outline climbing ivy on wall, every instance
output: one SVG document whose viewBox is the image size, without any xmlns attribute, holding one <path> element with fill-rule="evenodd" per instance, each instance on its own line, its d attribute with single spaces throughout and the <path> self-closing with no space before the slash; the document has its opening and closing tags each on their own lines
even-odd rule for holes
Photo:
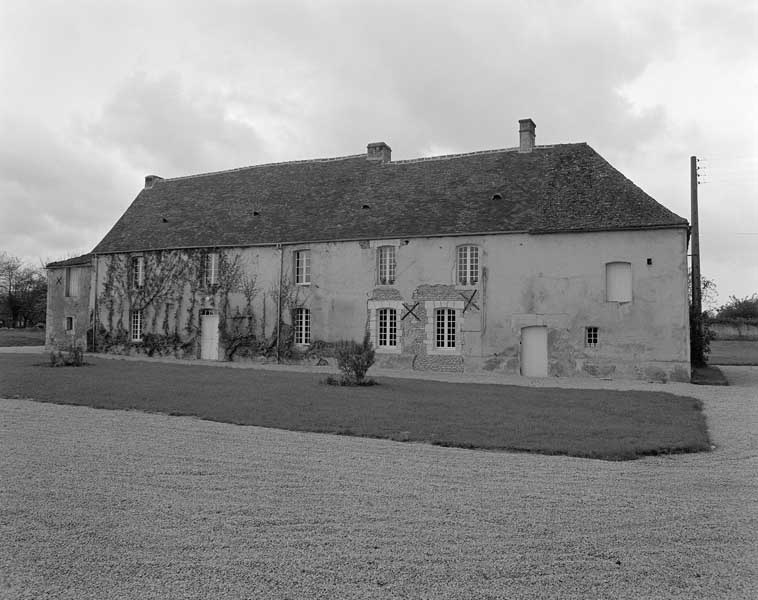
<svg viewBox="0 0 758 600">
<path fill-rule="evenodd" d="M 309 291 L 295 285 L 284 276 L 280 293 L 279 286 L 273 285 L 261 296 L 256 276 L 250 273 L 240 253 L 224 250 L 217 251 L 218 258 L 216 283 L 205 285 L 201 266 L 208 251 L 197 249 L 118 254 L 101 257 L 102 282 L 98 302 L 97 350 L 119 353 L 144 352 L 149 355 L 199 356 L 200 309 L 212 308 L 219 314 L 219 337 L 227 361 L 237 356 L 278 355 L 292 359 L 297 353 L 294 347 L 294 330 L 290 324 L 292 311 L 303 303 Z M 130 311 L 142 310 L 142 342 L 132 342 L 130 334 Z M 140 255 L 144 262 L 144 281 L 141 287 L 134 286 L 130 274 L 132 259 Z M 280 321 L 267 338 L 266 333 L 268 312 L 280 313 Z M 260 316 L 255 309 L 255 298 L 260 298 Z M 281 310 L 277 312 L 277 303 L 281 301 Z"/>
</svg>

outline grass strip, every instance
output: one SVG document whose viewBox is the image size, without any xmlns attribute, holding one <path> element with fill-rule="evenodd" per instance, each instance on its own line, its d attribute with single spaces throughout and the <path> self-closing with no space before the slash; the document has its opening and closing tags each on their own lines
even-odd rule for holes
<svg viewBox="0 0 758 600">
<path fill-rule="evenodd" d="M 194 417 L 227 423 L 428 443 L 454 447 L 532 452 L 625 461 L 646 455 L 709 450 L 710 446 L 701 401 L 662 392 L 561 389 L 482 384 L 458 384 L 406 379 L 379 378 L 380 385 L 369 387 L 335 387 L 319 383 L 325 375 L 193 365 L 89 359 L 92 364 L 79 368 L 52 368 L 41 362 L 41 356 L 10 354 L 0 356 L 0 396 L 111 409 L 129 409 Z"/>
</svg>

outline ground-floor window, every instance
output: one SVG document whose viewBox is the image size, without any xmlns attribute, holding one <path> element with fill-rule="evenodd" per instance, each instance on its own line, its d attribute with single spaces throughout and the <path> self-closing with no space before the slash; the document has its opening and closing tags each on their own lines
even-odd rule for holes
<svg viewBox="0 0 758 600">
<path fill-rule="evenodd" d="M 435 346 L 438 348 L 456 348 L 456 317 L 455 310 L 450 308 L 441 308 L 436 310 L 436 314 L 435 318 L 436 324 L 436 341 Z"/>
<path fill-rule="evenodd" d="M 596 347 L 598 343 L 599 338 L 598 331 L 598 327 L 591 326 L 586 328 L 586 346 L 591 347 Z"/>
<path fill-rule="evenodd" d="M 142 337 L 143 315 L 142 310 L 135 310 L 131 312 L 131 341 L 141 341 Z"/>
<path fill-rule="evenodd" d="M 377 346 L 383 348 L 393 348 L 397 347 L 397 311 L 392 308 L 382 308 L 378 310 L 378 335 Z"/>
<path fill-rule="evenodd" d="M 311 344 L 311 317 L 310 310 L 306 308 L 297 308 L 295 311 L 295 344 Z"/>
</svg>

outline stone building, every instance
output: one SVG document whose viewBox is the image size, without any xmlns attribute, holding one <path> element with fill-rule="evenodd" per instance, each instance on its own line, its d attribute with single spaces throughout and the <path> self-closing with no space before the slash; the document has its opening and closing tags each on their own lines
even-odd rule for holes
<svg viewBox="0 0 758 600">
<path fill-rule="evenodd" d="M 87 334 L 91 327 L 92 315 L 90 309 L 94 302 L 92 297 L 92 255 L 88 254 L 73 258 L 46 264 L 48 282 L 46 324 L 46 346 L 51 349 L 68 349 L 75 346 L 85 349 L 88 343 Z"/>
<path fill-rule="evenodd" d="M 519 122 L 519 147 L 393 162 L 388 144 L 369 143 L 366 154 L 255 166 L 176 178 L 146 177 L 144 189 L 92 253 L 92 299 L 100 350 L 170 352 L 213 360 L 250 354 L 286 337 L 288 350 L 328 354 L 329 344 L 342 339 L 360 340 L 368 330 L 381 366 L 425 370 L 478 371 L 535 376 L 590 376 L 689 380 L 689 340 L 687 294 L 688 223 L 651 198 L 584 143 L 536 146 L 533 120 Z M 55 304 L 49 322 L 64 317 Z"/>
</svg>

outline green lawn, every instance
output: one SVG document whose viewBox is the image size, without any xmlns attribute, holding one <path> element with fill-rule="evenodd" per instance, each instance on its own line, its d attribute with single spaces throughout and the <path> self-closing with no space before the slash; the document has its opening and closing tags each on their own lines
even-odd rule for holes
<svg viewBox="0 0 758 600">
<path fill-rule="evenodd" d="M 712 365 L 758 365 L 758 341 L 740 340 L 711 340 L 710 345 L 711 352 L 708 357 L 708 363 Z"/>
<path fill-rule="evenodd" d="M 45 330 L 36 328 L 14 329 L 1 328 L 0 331 L 0 347 L 36 346 L 43 346 L 45 343 Z"/>
<path fill-rule="evenodd" d="M 404 379 L 380 378 L 378 386 L 358 388 L 326 386 L 319 382 L 323 375 L 190 365 L 95 359 L 86 367 L 51 368 L 34 355 L 0 354 L 0 397 L 32 398 L 41 401 L 114 409 L 133 409 L 177 415 L 188 415 L 221 422 L 295 430 L 393 439 L 460 447 L 511 450 L 621 460 L 658 453 L 704 451 L 710 447 L 700 401 L 657 392 L 554 389 L 478 384 L 456 384 Z"/>
</svg>

